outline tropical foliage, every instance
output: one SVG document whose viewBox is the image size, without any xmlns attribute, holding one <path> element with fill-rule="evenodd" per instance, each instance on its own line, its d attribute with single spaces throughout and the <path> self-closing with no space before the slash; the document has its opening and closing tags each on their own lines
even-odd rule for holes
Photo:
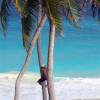
<svg viewBox="0 0 100 100">
<path fill-rule="evenodd" d="M 77 5 L 78 3 L 74 0 L 42 0 L 42 10 L 44 14 L 45 12 L 48 17 L 48 19 L 49 21 L 51 17 L 55 20 L 56 30 L 57 33 L 61 33 L 62 31 L 62 16 L 63 18 L 64 14 L 68 15 L 66 17 L 68 21 L 77 26 L 79 26 L 78 23 L 80 17 L 79 10 L 80 10 L 78 5 L 77 7 Z M 13 2 L 12 2 L 21 16 L 22 24 L 22 34 L 24 47 L 27 49 L 29 46 L 31 38 L 29 38 L 33 36 L 32 33 L 34 33 L 35 28 L 36 30 L 37 22 L 38 18 L 39 4 L 38 0 L 13 0 Z M 9 10 L 10 4 L 12 0 L 2 0 L 1 9 L 1 22 L 4 32 L 6 32 L 7 26 L 7 21 L 8 15 L 10 12 Z"/>
<path fill-rule="evenodd" d="M 13 0 L 13 3 L 12 0 L 2 0 L 0 15 L 1 15 L 1 24 L 4 31 L 5 33 L 7 29 L 7 22 L 8 16 L 10 13 L 9 7 L 11 7 L 10 3 L 11 4 L 15 7 L 17 12 L 19 13 L 21 17 L 22 31 L 23 45 L 27 51 L 27 56 L 25 62 L 25 63 L 23 66 L 22 72 L 19 75 L 18 79 L 21 80 L 21 78 L 26 70 L 27 67 L 30 61 L 32 55 L 32 51 L 35 43 L 38 38 L 40 31 L 45 21 L 42 22 L 42 19 L 46 19 L 44 17 L 47 16 L 47 18 L 50 24 L 50 36 L 48 50 L 48 62 L 47 67 L 49 67 L 48 74 L 51 77 L 48 77 L 48 83 L 50 86 L 48 89 L 49 92 L 51 97 L 50 96 L 50 100 L 54 100 L 56 99 L 52 99 L 53 91 L 54 91 L 53 88 L 50 88 L 53 84 L 52 80 L 53 66 L 53 54 L 54 42 L 55 32 L 57 35 L 57 33 L 61 34 L 63 30 L 62 27 L 62 21 L 64 16 L 70 23 L 77 27 L 79 27 L 80 15 L 80 4 L 78 0 L 41 0 L 41 5 L 40 2 L 37 0 Z M 40 4 L 41 6 L 42 12 L 41 16 L 43 17 L 40 22 L 38 25 L 39 6 Z M 19 81 L 15 81 L 18 83 L 19 83 Z M 52 93 L 51 92 L 51 90 L 53 90 Z M 17 100 L 16 98 L 15 100 Z M 49 81 L 50 80 L 52 81 Z M 50 83 L 52 84 L 49 84 Z M 49 90 L 50 89 L 50 92 Z"/>
</svg>

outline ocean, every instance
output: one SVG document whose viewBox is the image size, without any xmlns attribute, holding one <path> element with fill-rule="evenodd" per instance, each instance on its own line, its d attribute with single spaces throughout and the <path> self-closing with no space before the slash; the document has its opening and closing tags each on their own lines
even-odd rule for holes
<svg viewBox="0 0 100 100">
<path fill-rule="evenodd" d="M 64 20 L 63 23 L 63 27 L 64 37 L 56 36 L 55 42 L 54 57 L 54 74 L 57 76 L 77 77 L 100 77 L 100 25 L 97 21 L 92 19 L 91 17 L 87 17 L 86 19 L 81 22 L 81 26 L 80 29 L 77 29 Z M 23 46 L 22 42 L 21 25 L 20 19 L 19 17 L 13 18 L 13 16 L 8 24 L 7 38 L 4 38 L 3 33 L 1 27 L 0 28 L 0 73 L 13 72 L 20 71 L 24 63 L 26 55 L 26 52 Z M 43 64 L 46 65 L 47 63 L 47 56 L 48 44 L 49 30 L 49 26 L 47 21 L 41 33 L 42 55 L 43 59 Z M 39 68 L 37 54 L 37 50 L 35 45 L 35 48 L 33 52 L 33 56 L 30 63 L 28 71 L 34 73 L 39 73 Z"/>
</svg>

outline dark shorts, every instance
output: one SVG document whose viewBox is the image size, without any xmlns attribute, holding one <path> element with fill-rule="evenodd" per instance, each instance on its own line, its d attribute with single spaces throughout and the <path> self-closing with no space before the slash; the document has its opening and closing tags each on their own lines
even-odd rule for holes
<svg viewBox="0 0 100 100">
<path fill-rule="evenodd" d="M 48 80 L 46 78 L 42 78 L 38 80 L 39 85 L 40 83 L 46 81 L 44 80 Z"/>
</svg>

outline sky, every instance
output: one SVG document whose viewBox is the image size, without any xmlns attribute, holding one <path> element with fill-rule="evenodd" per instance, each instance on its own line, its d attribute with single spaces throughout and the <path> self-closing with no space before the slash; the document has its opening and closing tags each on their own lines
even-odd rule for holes
<svg viewBox="0 0 100 100">
<path fill-rule="evenodd" d="M 64 19 L 63 23 L 63 27 L 64 37 L 62 37 L 56 36 L 55 42 L 54 55 L 54 71 L 56 75 L 61 76 L 83 77 L 99 77 L 100 75 L 100 26 L 98 22 L 90 17 L 87 17 L 86 19 L 82 21 L 80 30 L 75 28 L 66 21 Z M 23 49 L 22 41 L 21 28 L 19 16 L 15 18 L 11 18 L 10 22 L 8 24 L 8 29 L 7 34 L 8 34 L 6 38 L 4 38 L 2 32 L 1 27 L 0 30 L 0 72 L 19 71 L 21 68 L 25 60 L 26 54 L 26 52 L 24 48 Z M 49 28 L 48 23 L 46 23 L 42 31 L 41 36 L 42 50 L 43 62 L 46 66 L 47 60 L 47 54 L 48 46 Z M 33 52 L 33 56 L 31 62 L 29 66 L 29 71 L 39 72 L 37 53 L 36 50 L 36 45 L 35 48 Z"/>
</svg>

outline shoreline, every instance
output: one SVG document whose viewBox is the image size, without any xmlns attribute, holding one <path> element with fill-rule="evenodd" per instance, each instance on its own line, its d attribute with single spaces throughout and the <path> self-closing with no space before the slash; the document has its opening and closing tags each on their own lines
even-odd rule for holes
<svg viewBox="0 0 100 100">
<path fill-rule="evenodd" d="M 54 80 L 54 82 L 57 83 L 57 82 L 62 83 L 60 82 L 71 83 L 83 83 L 81 82 L 90 84 L 92 83 L 93 84 L 100 84 L 100 78 L 95 78 L 97 77 L 93 78 L 89 78 L 77 77 L 56 77 L 55 75 Z M 25 73 L 25 75 L 23 77 L 22 81 L 31 82 L 37 82 L 38 80 L 39 78 L 40 80 L 40 75 L 38 73 L 34 73 L 29 72 Z M 7 73 L 0 73 L 0 80 L 9 80 L 15 82 L 19 73 L 20 72 L 9 72 Z"/>
<path fill-rule="evenodd" d="M 73 78 L 71 79 L 76 78 L 81 79 L 79 78 L 87 79 L 85 78 L 89 79 L 87 78 L 92 79 L 99 79 L 100 77 L 99 75 L 90 76 L 89 74 L 89 76 L 84 74 L 83 76 L 83 74 L 81 75 L 74 74 L 70 75 L 72 74 L 67 74 L 66 72 L 66 74 L 55 72 L 54 74 L 54 78 Z M 40 72 L 27 71 L 25 74 L 26 75 L 34 75 L 40 77 Z M 19 74 L 20 71 L 7 71 L 5 72 L 0 72 L 0 74 Z"/>
<path fill-rule="evenodd" d="M 60 79 L 61 77 L 61 79 L 65 78 L 76 79 L 76 78 L 79 79 L 100 79 L 100 77 L 76 77 L 68 76 L 64 76 L 60 75 L 62 76 L 59 75 L 55 76 L 57 75 L 53 76 L 58 79 Z M 17 77 L 19 73 L 19 71 L 10 71 L 8 72 L 0 72 L 0 78 L 2 76 L 6 76 L 6 75 L 10 76 L 11 75 Z M 40 77 L 40 73 L 34 72 L 26 72 L 25 75 L 25 77 L 30 77 L 35 76 L 36 77 Z"/>
</svg>

